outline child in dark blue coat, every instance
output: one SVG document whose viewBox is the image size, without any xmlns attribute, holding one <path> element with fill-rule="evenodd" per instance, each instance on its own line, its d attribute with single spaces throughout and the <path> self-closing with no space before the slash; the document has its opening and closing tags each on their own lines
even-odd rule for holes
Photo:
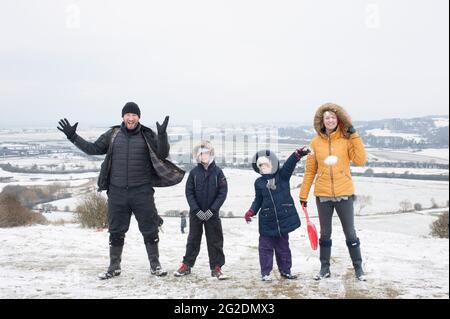
<svg viewBox="0 0 450 319">
<path fill-rule="evenodd" d="M 228 190 L 227 181 L 221 169 L 215 164 L 214 157 L 214 149 L 209 141 L 204 141 L 194 149 L 194 156 L 198 162 L 198 166 L 191 171 L 186 184 L 186 197 L 190 207 L 189 233 L 187 242 L 186 251 L 182 265 L 174 274 L 177 278 L 191 273 L 191 269 L 194 265 L 200 251 L 201 242 L 203 233 L 203 227 L 205 228 L 211 272 L 211 276 L 221 280 L 226 278 L 221 269 L 225 263 L 225 258 L 223 250 L 223 232 L 219 212 L 226 199 Z"/>
<path fill-rule="evenodd" d="M 288 279 L 295 279 L 298 277 L 291 274 L 292 258 L 289 243 L 289 233 L 300 227 L 301 222 L 291 194 L 290 180 L 296 166 L 302 157 L 310 153 L 308 148 L 304 147 L 297 150 L 289 157 L 284 165 L 280 169 L 279 161 L 275 154 L 269 150 L 261 151 L 255 155 L 252 162 L 254 170 L 262 176 L 255 181 L 255 199 L 250 209 L 245 215 L 247 223 L 251 222 L 252 217 L 259 213 L 259 230 L 260 234 L 259 245 L 259 252 L 262 281 L 271 281 L 270 275 L 273 267 L 273 256 L 275 251 L 276 260 L 281 276 Z"/>
</svg>

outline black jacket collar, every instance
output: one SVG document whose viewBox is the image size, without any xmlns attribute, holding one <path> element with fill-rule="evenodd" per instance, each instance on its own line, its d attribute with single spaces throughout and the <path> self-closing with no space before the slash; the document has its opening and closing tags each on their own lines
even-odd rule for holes
<svg viewBox="0 0 450 319">
<path fill-rule="evenodd" d="M 208 167 L 206 170 L 204 166 L 202 163 L 198 163 L 198 167 L 202 169 L 203 170 L 209 171 L 215 168 L 216 166 L 216 164 L 214 160 Z"/>
</svg>

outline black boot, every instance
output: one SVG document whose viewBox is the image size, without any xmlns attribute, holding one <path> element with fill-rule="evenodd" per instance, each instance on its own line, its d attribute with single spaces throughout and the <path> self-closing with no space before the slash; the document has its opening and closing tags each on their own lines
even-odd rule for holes
<svg viewBox="0 0 450 319">
<path fill-rule="evenodd" d="M 346 242 L 348 247 L 349 253 L 354 267 L 355 273 L 356 278 L 361 281 L 365 281 L 365 274 L 362 267 L 362 260 L 360 246 L 360 241 L 358 237 L 355 241 L 348 241 Z"/>
<path fill-rule="evenodd" d="M 117 276 L 120 276 L 121 272 L 121 267 L 120 267 L 123 248 L 123 246 L 110 246 L 110 266 L 109 266 L 107 271 L 106 272 L 99 275 L 99 279 L 103 280 L 110 279 Z"/>
<path fill-rule="evenodd" d="M 332 240 L 320 240 L 320 256 L 321 268 L 319 272 L 314 278 L 316 280 L 320 280 L 325 278 L 329 278 L 331 276 L 330 267 L 331 248 L 332 244 Z"/>
<path fill-rule="evenodd" d="M 160 264 L 159 259 L 159 255 L 158 242 L 149 242 L 145 244 L 148 256 L 149 262 L 150 262 L 151 274 L 160 277 L 165 276 L 167 275 L 167 271 L 163 270 Z"/>
</svg>

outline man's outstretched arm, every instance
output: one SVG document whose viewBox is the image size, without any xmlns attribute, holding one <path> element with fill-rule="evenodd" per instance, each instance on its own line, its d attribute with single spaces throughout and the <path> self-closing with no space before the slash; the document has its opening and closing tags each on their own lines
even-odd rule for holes
<svg viewBox="0 0 450 319">
<path fill-rule="evenodd" d="M 102 135 L 93 143 L 88 142 L 78 135 L 76 131 L 78 124 L 79 123 L 75 123 L 72 127 L 67 119 L 59 120 L 59 125 L 57 129 L 64 133 L 70 141 L 82 151 L 89 155 L 102 155 L 106 154 L 108 150 L 111 131 L 110 130 Z"/>
</svg>

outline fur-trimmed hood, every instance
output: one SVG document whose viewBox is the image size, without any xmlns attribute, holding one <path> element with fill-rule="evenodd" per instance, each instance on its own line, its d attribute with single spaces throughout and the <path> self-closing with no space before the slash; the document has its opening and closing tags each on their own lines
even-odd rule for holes
<svg viewBox="0 0 450 319">
<path fill-rule="evenodd" d="M 257 166 L 257 162 L 260 157 L 266 157 L 268 158 L 272 165 L 272 173 L 267 175 L 273 175 L 277 173 L 280 167 L 279 159 L 278 158 L 275 153 L 269 150 L 262 150 L 260 151 L 259 151 L 253 156 L 252 161 L 252 166 L 255 172 L 262 175 L 258 167 Z"/>
<path fill-rule="evenodd" d="M 202 149 L 206 149 L 210 150 L 211 160 L 211 162 L 214 161 L 215 157 L 215 150 L 211 142 L 207 141 L 202 141 L 202 142 L 195 146 L 192 154 L 194 159 L 199 163 L 199 150 Z"/>
<path fill-rule="evenodd" d="M 340 128 L 341 132 L 348 139 L 351 135 L 347 132 L 348 128 L 352 126 L 352 122 L 351 118 L 344 108 L 336 104 L 332 103 L 327 103 L 319 107 L 319 108 L 316 112 L 314 119 L 314 127 L 317 133 L 322 136 L 325 134 L 325 128 L 323 122 L 323 114 L 328 111 L 331 111 L 337 115 L 339 122 L 338 127 Z"/>
</svg>

